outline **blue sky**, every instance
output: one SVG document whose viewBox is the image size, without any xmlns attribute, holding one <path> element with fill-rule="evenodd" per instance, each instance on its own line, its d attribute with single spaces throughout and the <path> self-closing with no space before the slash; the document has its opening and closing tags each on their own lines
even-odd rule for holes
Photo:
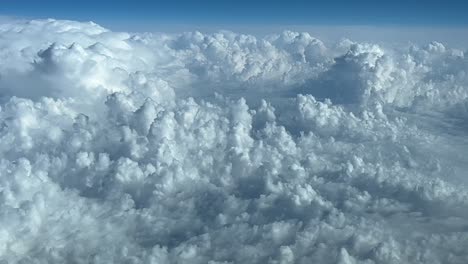
<svg viewBox="0 0 468 264">
<path fill-rule="evenodd" d="M 91 20 L 112 28 L 138 28 L 161 24 L 194 25 L 297 25 L 328 25 L 405 26 L 430 26 L 459 27 L 468 25 L 468 1 L 453 0 L 439 1 L 408 0 L 404 1 L 399 0 L 373 1 L 366 0 L 348 1 L 329 0 L 325 1 L 307 1 L 303 0 L 271 1 L 214 1 L 210 0 L 188 1 L 177 0 L 153 1 L 125 1 L 121 0 L 107 1 L 97 1 L 83 0 L 79 1 L 29 0 L 1 0 L 0 15 L 40 18 L 51 18 L 82 20 L 86 21 Z"/>
</svg>

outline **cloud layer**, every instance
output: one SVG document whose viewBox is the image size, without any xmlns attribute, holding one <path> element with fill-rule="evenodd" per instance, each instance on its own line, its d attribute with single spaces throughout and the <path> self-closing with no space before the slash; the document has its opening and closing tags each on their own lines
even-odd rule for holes
<svg viewBox="0 0 468 264">
<path fill-rule="evenodd" d="M 262 38 L 229 32 L 168 34 L 134 34 L 112 32 L 95 24 L 52 20 L 36 20 L 0 24 L 0 259 L 12 263 L 413 263 L 468 263 L 468 178 L 468 53 L 434 42 L 420 46 L 386 48 L 370 43 L 357 43 L 350 40 L 326 44 L 308 34 L 287 31 Z"/>
</svg>

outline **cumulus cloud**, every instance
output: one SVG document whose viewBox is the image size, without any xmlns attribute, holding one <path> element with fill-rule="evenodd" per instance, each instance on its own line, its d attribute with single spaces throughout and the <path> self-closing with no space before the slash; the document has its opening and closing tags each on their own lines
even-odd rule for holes
<svg viewBox="0 0 468 264">
<path fill-rule="evenodd" d="M 192 32 L 177 34 L 133 34 L 112 32 L 93 23 L 50 20 L 4 22 L 0 29 L 0 260 L 15 263 L 468 263 L 468 202 L 467 181 L 468 68 L 467 51 L 454 49 L 435 42 L 420 46 L 386 48 L 372 43 L 358 43 L 348 39 L 329 45 L 308 34 L 287 31 L 262 38 L 225 31 L 211 34 Z"/>
</svg>

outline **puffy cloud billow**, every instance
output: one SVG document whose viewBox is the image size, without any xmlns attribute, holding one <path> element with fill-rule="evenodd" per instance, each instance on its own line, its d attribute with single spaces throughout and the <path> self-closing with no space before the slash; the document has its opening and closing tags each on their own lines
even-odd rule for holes
<svg viewBox="0 0 468 264">
<path fill-rule="evenodd" d="M 133 34 L 112 32 L 93 23 L 50 20 L 27 21 L 0 24 L 0 263 L 341 263 L 468 263 L 468 53 L 434 42 L 419 46 L 384 47 L 370 43 L 357 43 L 350 40 L 326 44 L 306 33 L 286 32 L 261 38 L 224 31 L 212 34 L 193 32 L 178 34 Z"/>
</svg>

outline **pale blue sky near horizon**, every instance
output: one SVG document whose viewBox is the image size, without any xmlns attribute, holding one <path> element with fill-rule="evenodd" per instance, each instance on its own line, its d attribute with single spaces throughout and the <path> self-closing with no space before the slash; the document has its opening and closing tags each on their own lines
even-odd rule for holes
<svg viewBox="0 0 468 264">
<path fill-rule="evenodd" d="M 312 32 L 319 37 L 326 38 L 350 37 L 356 40 L 380 40 L 385 43 L 394 40 L 419 40 L 425 42 L 435 39 L 442 39 L 457 46 L 467 46 L 468 38 L 468 1 L 454 0 L 437 1 L 405 0 L 383 1 L 361 0 L 349 1 L 339 0 L 317 1 L 294 0 L 280 1 L 250 0 L 226 1 L 200 0 L 196 1 L 180 0 L 113 0 L 93 1 L 89 0 L 73 1 L 44 0 L 40 1 L 30 0 L 1 0 L 0 15 L 6 17 L 15 17 L 31 19 L 48 18 L 88 21 L 93 21 L 112 30 L 137 32 L 148 31 L 152 32 L 159 31 L 169 32 L 198 30 L 203 31 L 214 31 L 224 29 L 249 33 L 267 33 L 287 29 Z"/>
<path fill-rule="evenodd" d="M 212 24 L 237 25 L 268 25 L 272 24 L 283 25 L 398 25 L 407 26 L 468 26 L 468 2 L 460 0 L 430 0 L 426 1 L 416 0 L 387 0 L 383 1 L 365 0 L 346 1 L 342 0 L 312 1 L 301 0 L 273 1 L 258 0 L 254 1 L 239 0 L 235 1 L 217 0 L 200 0 L 196 1 L 180 0 L 112 0 L 93 1 L 89 0 L 72 1 L 44 0 L 2 0 L 0 7 L 0 14 L 14 16 L 37 17 L 49 17 L 78 20 L 91 20 L 112 25 L 124 24 L 129 22 L 136 26 L 148 25 L 157 23 L 172 24 L 199 24 L 208 25 Z"/>
</svg>

